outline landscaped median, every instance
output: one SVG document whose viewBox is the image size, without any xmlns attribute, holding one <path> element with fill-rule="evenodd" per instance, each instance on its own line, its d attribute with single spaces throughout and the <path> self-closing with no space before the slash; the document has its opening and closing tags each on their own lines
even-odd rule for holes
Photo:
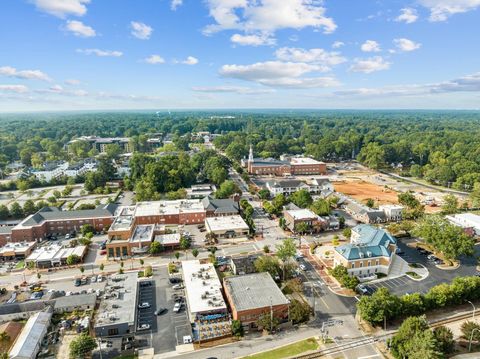
<svg viewBox="0 0 480 359">
<path fill-rule="evenodd" d="M 286 358 L 297 355 L 306 353 L 306 352 L 318 350 L 320 346 L 319 341 L 315 338 L 312 337 L 304 340 L 283 346 L 272 350 L 259 353 L 244 357 L 243 359 L 279 359 Z"/>
</svg>

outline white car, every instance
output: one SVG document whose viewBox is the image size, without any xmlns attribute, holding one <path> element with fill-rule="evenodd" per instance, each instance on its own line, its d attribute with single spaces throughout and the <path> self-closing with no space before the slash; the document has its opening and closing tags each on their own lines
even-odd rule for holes
<svg viewBox="0 0 480 359">
<path fill-rule="evenodd" d="M 151 307 L 149 306 L 151 305 L 147 302 L 145 302 L 138 305 L 139 310 L 140 309 L 143 309 Z"/>
<path fill-rule="evenodd" d="M 148 324 L 141 324 L 140 326 L 139 324 L 138 330 L 148 330 L 150 329 L 150 325 Z"/>
<path fill-rule="evenodd" d="M 172 286 L 172 289 L 177 290 L 183 289 L 183 285 L 179 284 L 175 284 L 177 285 Z"/>
<path fill-rule="evenodd" d="M 173 310 L 174 312 L 178 313 L 180 311 L 182 304 L 180 303 L 175 303 Z"/>
<path fill-rule="evenodd" d="M 304 264 L 300 264 L 299 267 L 301 270 L 306 271 L 307 268 L 306 267 Z"/>
<path fill-rule="evenodd" d="M 91 279 L 91 283 L 96 283 L 97 281 L 97 277 L 96 276 L 92 276 Z"/>
<path fill-rule="evenodd" d="M 183 344 L 187 344 L 192 343 L 192 339 L 190 335 L 186 335 L 188 336 L 183 336 Z"/>
<path fill-rule="evenodd" d="M 98 275 L 97 278 L 97 282 L 103 282 L 104 279 L 102 275 Z"/>
</svg>

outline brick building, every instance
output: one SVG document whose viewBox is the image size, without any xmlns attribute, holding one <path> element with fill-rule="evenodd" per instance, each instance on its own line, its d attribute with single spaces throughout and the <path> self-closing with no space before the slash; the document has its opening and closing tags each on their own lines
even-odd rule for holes
<svg viewBox="0 0 480 359">
<path fill-rule="evenodd" d="M 317 161 L 313 159 L 305 157 L 294 157 L 288 160 L 279 160 L 271 158 L 266 159 L 253 157 L 253 150 L 251 146 L 247 163 L 247 169 L 249 174 L 282 176 L 291 175 L 315 175 L 326 174 L 327 170 L 326 165 L 324 162 Z"/>
<path fill-rule="evenodd" d="M 334 266 L 341 265 L 347 268 L 349 274 L 355 275 L 361 279 L 371 277 L 378 273 L 388 274 L 397 247 L 396 243 L 396 239 L 383 229 L 376 228 L 366 224 L 362 224 L 352 228 L 351 243 L 335 247 L 334 254 Z"/>
<path fill-rule="evenodd" d="M 279 320 L 280 323 L 289 321 L 288 315 L 289 313 L 289 301 L 282 292 L 268 272 L 244 275 L 225 277 L 223 281 L 225 296 L 234 320 L 240 320 L 245 329 L 257 328 L 257 320 L 263 315 L 271 315 Z"/>
<path fill-rule="evenodd" d="M 14 242 L 37 241 L 44 239 L 51 235 L 64 235 L 70 233 L 79 231 L 81 226 L 87 224 L 91 225 L 95 230 L 100 232 L 106 230 L 112 224 L 117 206 L 114 204 L 108 204 L 91 210 L 63 211 L 55 207 L 47 207 L 43 208 L 34 214 L 29 216 L 11 229 L 10 240 Z"/>
</svg>

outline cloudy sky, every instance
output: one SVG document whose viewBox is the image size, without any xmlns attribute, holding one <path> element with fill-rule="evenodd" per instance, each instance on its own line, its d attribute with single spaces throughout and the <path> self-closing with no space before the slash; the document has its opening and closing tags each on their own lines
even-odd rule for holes
<svg viewBox="0 0 480 359">
<path fill-rule="evenodd" d="M 131 0 L 1 0 L 0 5 L 0 111 L 127 109 L 244 108 L 391 108 L 480 109 L 480 0 Z"/>
</svg>

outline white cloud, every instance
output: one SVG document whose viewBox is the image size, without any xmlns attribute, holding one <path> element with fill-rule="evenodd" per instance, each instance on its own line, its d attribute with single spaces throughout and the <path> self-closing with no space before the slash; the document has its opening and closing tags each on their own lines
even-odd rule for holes
<svg viewBox="0 0 480 359">
<path fill-rule="evenodd" d="M 153 31 L 153 28 L 143 23 L 139 22 L 132 21 L 130 24 L 131 28 L 131 34 L 139 39 L 145 40 L 149 39 Z"/>
<path fill-rule="evenodd" d="M 25 93 L 29 91 L 28 87 L 23 85 L 0 85 L 0 91 L 3 92 L 23 93 Z"/>
<path fill-rule="evenodd" d="M 171 6 L 171 10 L 175 11 L 177 8 L 183 4 L 183 0 L 172 0 L 171 3 L 170 8 Z"/>
<path fill-rule="evenodd" d="M 65 80 L 65 83 L 68 85 L 73 85 L 75 86 L 80 84 L 81 82 L 79 80 L 75 79 L 69 79 Z"/>
<path fill-rule="evenodd" d="M 72 32 L 75 36 L 84 37 L 94 37 L 97 35 L 96 34 L 95 30 L 91 27 L 84 24 L 80 21 L 74 20 L 68 20 L 65 29 L 68 31 Z"/>
<path fill-rule="evenodd" d="M 46 89 L 39 89 L 35 90 L 36 93 L 43 94 L 50 94 L 66 96 L 79 97 L 83 97 L 88 95 L 88 92 L 84 90 L 72 90 L 66 89 L 60 85 L 59 84 L 55 84 Z"/>
<path fill-rule="evenodd" d="M 242 30 L 248 32 L 268 32 L 272 33 L 280 29 L 290 28 L 299 29 L 310 27 L 321 29 L 326 33 L 332 33 L 337 27 L 333 19 L 325 16 L 326 9 L 322 6 L 323 2 L 318 0 L 284 0 L 280 1 L 276 0 L 206 0 L 210 15 L 215 20 L 215 24 L 211 24 L 204 29 L 204 34 L 211 34 L 220 31 L 230 29 Z"/>
<path fill-rule="evenodd" d="M 451 16 L 455 14 L 468 12 L 477 9 L 480 5 L 480 0 L 419 0 L 419 3 L 430 10 L 430 15 L 429 20 L 435 22 L 448 20 L 447 19 Z"/>
<path fill-rule="evenodd" d="M 299 88 L 328 87 L 339 85 L 338 81 L 332 77 L 301 77 L 307 73 L 316 72 L 323 70 L 322 66 L 311 64 L 296 62 L 268 61 L 266 62 L 260 62 L 248 65 L 224 65 L 220 70 L 220 75 L 224 77 L 233 78 L 259 83 L 263 85 L 274 87 Z"/>
<path fill-rule="evenodd" d="M 144 61 L 150 64 L 161 64 L 165 63 L 165 62 L 164 58 L 159 55 L 154 54 L 144 59 Z"/>
<path fill-rule="evenodd" d="M 363 59 L 358 59 L 358 58 L 354 60 L 354 64 L 350 67 L 350 71 L 356 72 L 360 72 L 368 74 L 377 71 L 386 70 L 390 68 L 391 63 L 386 61 L 380 56 L 376 56 L 371 58 Z"/>
<path fill-rule="evenodd" d="M 268 33 L 263 33 L 261 34 L 255 34 L 247 35 L 235 34 L 231 36 L 230 40 L 234 43 L 243 46 L 255 46 L 270 45 L 274 45 L 276 42 L 275 38 L 271 37 Z"/>
<path fill-rule="evenodd" d="M 397 49 L 402 52 L 410 52 L 419 49 L 421 46 L 421 44 L 405 38 L 401 38 L 397 39 L 394 39 L 394 43 Z"/>
<path fill-rule="evenodd" d="M 62 18 L 64 18 L 68 15 L 81 16 L 85 15 L 87 11 L 87 7 L 85 5 L 90 3 L 90 0 L 33 0 L 34 3 L 39 10 L 46 13 Z"/>
<path fill-rule="evenodd" d="M 348 61 L 338 52 L 328 52 L 323 49 L 319 48 L 308 49 L 283 47 L 276 50 L 275 54 L 278 59 L 284 61 L 299 62 L 308 63 L 312 63 L 320 66 L 319 71 L 329 71 L 331 67 Z"/>
<path fill-rule="evenodd" d="M 240 86 L 213 86 L 211 87 L 192 87 L 192 90 L 196 92 L 211 93 L 231 93 L 251 95 L 272 93 L 276 91 L 273 89 L 257 88 L 259 89 Z"/>
<path fill-rule="evenodd" d="M 342 96 L 378 97 L 379 96 L 415 96 L 431 94 L 451 93 L 462 92 L 480 92 L 480 72 L 479 72 L 452 80 L 443 82 L 427 84 L 412 84 L 397 86 L 389 86 L 377 88 L 359 88 L 334 92 L 335 95 Z"/>
<path fill-rule="evenodd" d="M 364 52 L 380 52 L 381 50 L 379 43 L 373 40 L 366 40 L 361 46 L 361 50 Z"/>
<path fill-rule="evenodd" d="M 395 21 L 400 22 L 404 22 L 408 24 L 416 22 L 418 18 L 418 14 L 416 9 L 410 8 L 403 8 L 400 10 L 400 14 L 395 20 Z"/>
<path fill-rule="evenodd" d="M 103 50 L 99 49 L 77 49 L 76 52 L 81 53 L 88 55 L 95 55 L 101 57 L 120 57 L 124 54 L 120 51 Z"/>
<path fill-rule="evenodd" d="M 199 60 L 196 58 L 192 56 L 188 56 L 185 60 L 181 61 L 182 64 L 189 65 L 194 65 L 198 64 Z"/>
<path fill-rule="evenodd" d="M 336 49 L 344 46 L 345 44 L 344 42 L 340 41 L 336 41 L 332 44 L 332 48 L 335 48 Z"/>
<path fill-rule="evenodd" d="M 46 74 L 43 72 L 39 70 L 21 70 L 19 71 L 15 68 L 8 66 L 3 66 L 5 67 L 0 67 L 0 76 L 12 77 L 22 79 L 36 80 L 47 81 L 51 81 L 50 77 Z"/>
</svg>

